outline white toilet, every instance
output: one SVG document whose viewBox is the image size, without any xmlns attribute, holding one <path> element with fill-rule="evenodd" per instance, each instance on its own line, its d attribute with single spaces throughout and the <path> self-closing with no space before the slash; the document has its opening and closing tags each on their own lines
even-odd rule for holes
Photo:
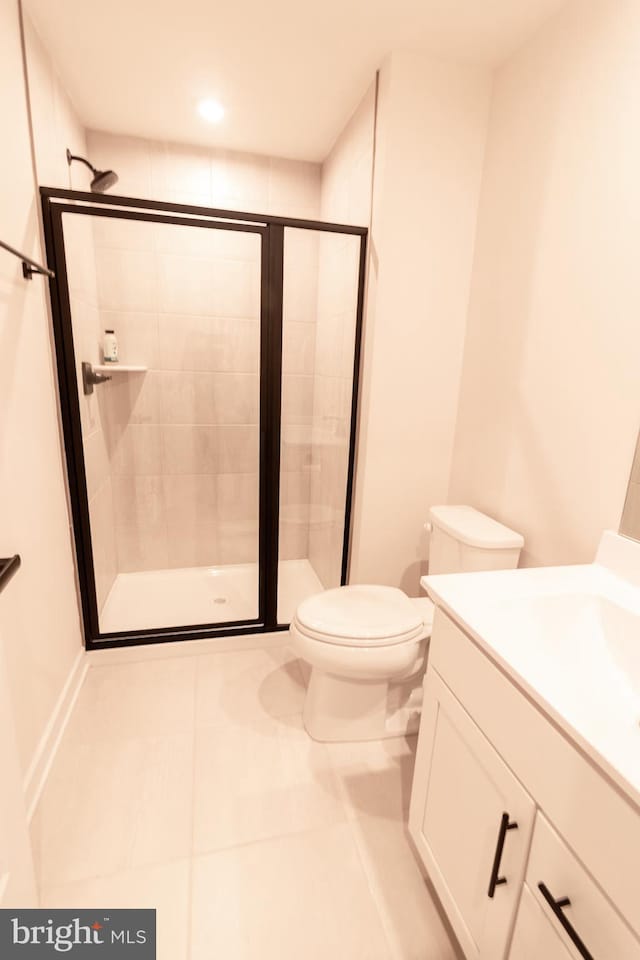
<svg viewBox="0 0 640 960">
<path fill-rule="evenodd" d="M 415 732 L 419 723 L 423 676 L 434 611 L 432 602 L 426 597 L 414 599 L 393 586 L 353 585 L 332 589 L 308 598 L 299 605 L 290 627 L 292 643 L 299 656 L 312 667 L 304 708 L 304 724 L 309 734 L 316 740 L 332 742 L 377 739 Z M 430 509 L 431 530 L 429 574 L 439 574 L 516 568 L 524 541 L 521 535 L 468 506 L 438 506 Z"/>
</svg>

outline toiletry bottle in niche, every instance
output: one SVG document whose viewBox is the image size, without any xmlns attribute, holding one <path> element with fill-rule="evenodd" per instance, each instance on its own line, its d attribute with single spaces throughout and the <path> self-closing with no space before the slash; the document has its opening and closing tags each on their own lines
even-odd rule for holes
<svg viewBox="0 0 640 960">
<path fill-rule="evenodd" d="M 117 339 L 113 330 L 106 329 L 104 334 L 103 349 L 104 363 L 118 363 L 118 348 Z"/>
</svg>

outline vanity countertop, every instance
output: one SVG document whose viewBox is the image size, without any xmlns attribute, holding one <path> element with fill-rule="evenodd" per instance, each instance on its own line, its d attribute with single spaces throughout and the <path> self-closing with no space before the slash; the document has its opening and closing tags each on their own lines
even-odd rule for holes
<svg viewBox="0 0 640 960">
<path fill-rule="evenodd" d="M 602 538 L 594 564 L 427 576 L 420 581 L 434 602 L 445 610 L 551 719 L 640 807 L 640 544 L 607 531 Z"/>
</svg>

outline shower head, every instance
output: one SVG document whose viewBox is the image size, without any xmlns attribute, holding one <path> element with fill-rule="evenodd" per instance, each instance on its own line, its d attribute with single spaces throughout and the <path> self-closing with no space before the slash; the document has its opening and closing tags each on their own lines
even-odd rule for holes
<svg viewBox="0 0 640 960">
<path fill-rule="evenodd" d="M 118 179 L 118 175 L 113 170 L 99 171 L 95 170 L 95 175 L 90 184 L 90 189 L 94 192 L 104 192 L 117 183 Z"/>
<path fill-rule="evenodd" d="M 90 169 L 94 175 L 90 185 L 91 192 L 103 193 L 118 182 L 118 175 L 112 170 L 108 170 L 102 171 L 98 170 L 87 160 L 83 157 L 72 155 L 68 148 L 66 154 L 68 164 L 71 165 L 72 161 L 80 161 Z"/>
</svg>

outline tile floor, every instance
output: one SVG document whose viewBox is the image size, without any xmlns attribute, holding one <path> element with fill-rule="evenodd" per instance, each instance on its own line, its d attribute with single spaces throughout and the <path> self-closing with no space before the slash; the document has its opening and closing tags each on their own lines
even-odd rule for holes
<svg viewBox="0 0 640 960">
<path fill-rule="evenodd" d="M 305 672 L 286 646 L 90 667 L 32 825 L 43 906 L 158 908 L 158 960 L 427 960 L 453 960 L 457 957 L 407 841 L 406 822 L 415 746 L 415 738 L 345 745 L 325 745 L 312 742 L 301 725 Z"/>
</svg>

